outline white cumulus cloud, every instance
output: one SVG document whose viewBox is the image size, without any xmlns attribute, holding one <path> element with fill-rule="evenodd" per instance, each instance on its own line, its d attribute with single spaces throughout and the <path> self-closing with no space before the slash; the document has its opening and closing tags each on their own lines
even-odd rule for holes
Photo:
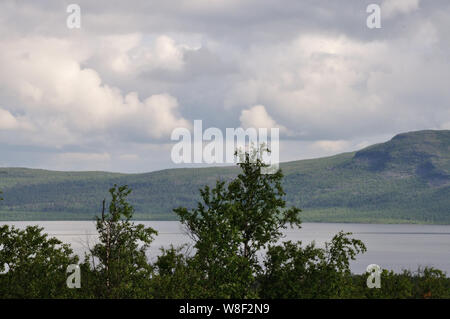
<svg viewBox="0 0 450 319">
<path fill-rule="evenodd" d="M 1 124 L 6 128 L 19 128 L 16 118 L 11 114 L 21 114 L 21 118 L 39 131 L 43 143 L 74 143 L 81 135 L 89 139 L 94 134 L 98 136 L 114 134 L 118 138 L 117 130 L 122 130 L 123 135 L 140 136 L 141 139 L 160 139 L 168 136 L 174 127 L 189 127 L 189 123 L 180 116 L 178 100 L 168 93 L 154 94 L 141 99 L 136 92 L 122 93 L 119 88 L 106 84 L 94 69 L 82 67 L 83 62 L 87 60 L 90 56 L 84 48 L 78 48 L 76 43 L 65 40 L 50 38 L 33 37 L 14 40 L 0 40 L 0 68 L 4 74 L 0 78 L 1 91 L 12 100 L 11 106 L 1 111 Z"/>
<path fill-rule="evenodd" d="M 249 128 L 268 128 L 266 129 L 275 128 L 280 128 L 280 133 L 284 134 L 288 133 L 285 127 L 276 123 L 268 113 L 263 105 L 256 105 L 248 109 L 242 110 L 240 118 L 241 125 L 246 129 Z"/>
</svg>

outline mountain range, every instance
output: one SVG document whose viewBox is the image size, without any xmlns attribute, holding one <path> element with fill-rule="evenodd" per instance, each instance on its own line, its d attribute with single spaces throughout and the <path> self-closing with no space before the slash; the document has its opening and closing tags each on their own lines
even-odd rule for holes
<svg viewBox="0 0 450 319">
<path fill-rule="evenodd" d="M 427 130 L 398 134 L 387 142 L 373 145 L 358 151 L 340 154 L 330 157 L 281 163 L 280 166 L 285 176 L 283 181 L 287 203 L 301 208 L 304 221 L 330 222 L 419 223 L 450 224 L 450 130 Z M 208 167 L 171 169 L 141 174 L 126 174 L 102 172 L 63 172 L 21 168 L 0 168 L 0 187 L 4 199 L 0 204 L 0 220 L 90 220 L 99 214 L 103 198 L 108 198 L 108 189 L 115 184 L 128 184 L 133 191 L 129 198 L 136 210 L 135 218 L 141 220 L 175 220 L 176 216 L 171 210 L 181 205 L 192 209 L 200 198 L 198 189 L 205 185 L 214 185 L 217 179 L 230 180 L 238 173 L 238 167 Z"/>
</svg>

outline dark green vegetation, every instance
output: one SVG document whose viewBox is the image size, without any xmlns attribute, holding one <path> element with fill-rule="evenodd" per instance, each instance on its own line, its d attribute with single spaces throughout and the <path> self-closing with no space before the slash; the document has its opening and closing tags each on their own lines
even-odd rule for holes
<svg viewBox="0 0 450 319">
<path fill-rule="evenodd" d="M 403 223 L 450 223 L 450 131 L 442 131 L 423 131 L 401 134 L 386 143 L 374 145 L 357 152 L 342 154 L 326 158 L 296 161 L 281 164 L 285 177 L 283 181 L 287 204 L 303 207 L 302 221 Z M 171 211 L 178 206 L 194 207 L 200 198 L 198 191 L 203 185 L 213 186 L 217 179 L 229 181 L 239 173 L 235 167 L 217 167 L 196 169 L 173 169 L 144 174 L 120 174 L 97 172 L 86 172 L 80 173 L 8 168 L 0 169 L 0 187 L 4 192 L 5 201 L 0 210 L 0 220 L 38 220 L 91 219 L 101 209 L 100 204 L 112 184 L 128 185 L 134 190 L 129 199 L 136 210 L 135 219 L 172 220 L 179 218 Z"/>
<path fill-rule="evenodd" d="M 130 192 L 127 186 L 110 188 L 111 200 L 107 208 L 104 200 L 101 216 L 96 218 L 99 241 L 85 256 L 84 262 L 80 263 L 81 287 L 69 289 L 66 285 L 67 265 L 79 263 L 78 258 L 73 256 L 70 247 L 53 238 L 49 238 L 37 227 L 28 226 L 24 231 L 8 226 L 0 226 L 0 298 L 450 298 L 450 280 L 439 270 L 426 268 L 415 274 L 407 272 L 396 274 L 383 270 L 381 289 L 369 289 L 366 284 L 367 275 L 354 275 L 350 273 L 349 262 L 367 250 L 363 242 L 352 237 L 350 233 L 339 233 L 323 248 L 290 241 L 279 244 L 281 230 L 290 225 L 301 226 L 301 210 L 295 207 L 287 208 L 281 183 L 283 176 L 281 172 L 271 175 L 260 174 L 264 164 L 258 161 L 253 165 L 248 154 L 245 162 L 240 164 L 241 172 L 237 177 L 228 183 L 217 181 L 214 187 L 205 186 L 201 191 L 201 200 L 193 210 L 181 207 L 174 210 L 194 240 L 194 249 L 187 253 L 186 247 L 165 249 L 153 264 L 146 259 L 145 251 L 157 233 L 152 229 L 131 221 L 134 209 L 126 199 Z M 258 252 L 267 251 L 266 257 L 259 257 Z"/>
</svg>

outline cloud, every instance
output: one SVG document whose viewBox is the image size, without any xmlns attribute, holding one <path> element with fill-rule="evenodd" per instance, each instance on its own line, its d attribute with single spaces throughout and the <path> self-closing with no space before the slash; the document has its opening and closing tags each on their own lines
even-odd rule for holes
<svg viewBox="0 0 450 319">
<path fill-rule="evenodd" d="M 392 18 L 400 14 L 407 14 L 416 10 L 419 9 L 420 0 L 384 0 L 381 6 L 381 11 L 382 17 L 391 18 Z"/>
<path fill-rule="evenodd" d="M 122 160 L 127 161 L 135 161 L 140 159 L 139 155 L 135 154 L 122 154 L 118 157 Z"/>
<path fill-rule="evenodd" d="M 263 105 L 257 105 L 246 110 L 242 110 L 240 118 L 241 125 L 246 129 L 249 128 L 265 128 L 269 129 L 274 128 L 280 128 L 280 133 L 284 134 L 288 133 L 285 127 L 276 123 L 270 116 Z"/>
<path fill-rule="evenodd" d="M 53 169 L 60 170 L 65 170 L 69 169 L 76 170 L 104 170 L 111 167 L 111 154 L 106 152 L 100 153 L 76 152 L 63 152 L 51 158 Z"/>
<path fill-rule="evenodd" d="M 111 158 L 110 154 L 106 153 L 62 153 L 58 155 L 59 159 L 65 162 L 69 162 L 90 161 L 99 161 L 101 162 L 105 161 L 109 161 Z"/>
<path fill-rule="evenodd" d="M 17 128 L 19 126 L 18 122 L 14 116 L 8 111 L 0 108 L 0 130 L 9 130 Z"/>
<path fill-rule="evenodd" d="M 342 140 L 335 141 L 327 140 L 322 140 L 313 143 L 313 146 L 319 148 L 319 149 L 328 153 L 333 153 L 335 154 L 343 151 L 349 148 L 350 143 L 348 141 Z"/>
<path fill-rule="evenodd" d="M 373 30 L 366 28 L 367 4 L 358 0 L 338 1 L 304 1 L 286 0 L 282 5 L 271 0 L 223 1 L 183 0 L 176 7 L 171 2 L 140 0 L 133 1 L 133 7 L 124 2 L 80 0 L 83 26 L 78 30 L 66 28 L 66 9 L 59 1 L 21 2 L 6 0 L 0 2 L 0 150 L 4 165 L 90 169 L 136 170 L 143 171 L 170 166 L 170 146 L 165 145 L 174 127 L 189 127 L 193 120 L 201 118 L 208 127 L 277 126 L 281 128 L 283 158 L 295 159 L 313 157 L 357 149 L 361 143 L 380 142 L 399 132 L 431 128 L 447 128 L 450 116 L 450 66 L 449 1 L 388 0 L 382 2 L 383 29 Z M 97 161 L 92 157 L 65 165 L 54 161 L 63 153 L 110 154 L 110 161 Z"/>
<path fill-rule="evenodd" d="M 78 48 L 76 43 L 66 40 L 50 38 L 33 37 L 20 39 L 0 41 L 0 67 L 5 74 L 15 74 L 11 77 L 0 77 L 3 94 L 12 97 L 13 102 L 9 108 L 1 111 L 2 124 L 10 129 L 21 127 L 11 113 L 21 114 L 21 118 L 41 132 L 42 144 L 61 144 L 82 142 L 79 138 L 89 139 L 94 135 L 114 136 L 116 138 L 135 136 L 149 140 L 168 137 L 173 128 L 181 126 L 189 127 L 189 123 L 178 112 L 179 105 L 177 99 L 167 93 L 153 94 L 141 100 L 136 92 L 122 93 L 120 89 L 106 84 L 95 70 L 80 66 L 90 57 L 88 49 Z"/>
<path fill-rule="evenodd" d="M 149 45 L 143 45 L 143 35 L 139 33 L 131 33 L 133 34 L 101 36 L 99 39 L 101 50 L 94 52 L 93 62 L 102 68 L 107 69 L 120 74 L 133 73 L 154 70 L 179 71 L 184 67 L 184 53 L 194 50 L 186 45 L 176 43 L 174 39 L 166 35 L 157 36 Z"/>
<path fill-rule="evenodd" d="M 319 34 L 303 35 L 289 42 L 269 47 L 254 47 L 246 53 L 247 58 L 242 62 L 241 78 L 235 83 L 224 105 L 231 109 L 258 103 L 268 106 L 267 112 L 277 114 L 277 122 L 290 130 L 299 130 L 302 137 L 309 139 L 346 139 L 354 137 L 356 132 L 361 136 L 369 136 L 375 133 L 383 134 L 435 126 L 435 122 L 448 116 L 448 106 L 450 102 L 450 94 L 444 85 L 450 80 L 450 63 L 445 56 L 440 54 L 437 45 L 441 42 L 435 27 L 427 22 L 417 24 L 412 28 L 410 37 L 393 41 L 386 40 L 362 41 L 344 36 L 337 37 Z M 433 102 L 433 112 L 425 112 L 424 106 L 429 104 L 430 97 Z"/>
<path fill-rule="evenodd" d="M 5 130 L 10 130 L 12 131 L 17 130 L 21 130 L 25 132 L 31 132 L 35 131 L 34 126 L 21 116 L 15 116 L 8 111 L 1 108 L 0 109 L 0 130 L 7 131 Z"/>
</svg>

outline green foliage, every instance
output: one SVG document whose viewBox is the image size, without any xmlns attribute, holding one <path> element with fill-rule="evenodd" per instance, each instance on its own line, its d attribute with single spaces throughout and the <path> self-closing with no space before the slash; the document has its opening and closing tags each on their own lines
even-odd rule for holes
<svg viewBox="0 0 450 319">
<path fill-rule="evenodd" d="M 423 298 L 427 299 L 432 298 L 450 298 L 450 280 L 443 271 L 434 268 L 428 267 L 418 269 L 414 282 L 414 288 L 412 298 Z"/>
<path fill-rule="evenodd" d="M 147 261 L 146 251 L 153 240 L 153 236 L 157 234 L 155 230 L 140 224 L 136 225 L 130 221 L 133 215 L 134 209 L 126 200 L 131 191 L 127 186 L 115 186 L 109 190 L 112 198 L 109 207 L 109 212 L 105 215 L 105 200 L 103 206 L 102 216 L 97 218 L 97 230 L 99 234 L 99 243 L 94 246 L 86 256 L 83 269 L 88 272 L 90 261 L 93 265 L 92 274 L 87 275 L 92 279 L 96 297 L 121 298 L 133 298 L 146 297 L 148 287 L 145 283 L 149 281 L 152 272 L 152 268 Z"/>
<path fill-rule="evenodd" d="M 366 281 L 369 274 L 355 275 L 350 273 L 350 261 L 366 251 L 364 243 L 351 237 L 351 233 L 338 232 L 324 248 L 317 248 L 313 242 L 305 246 L 300 242 L 280 242 L 282 231 L 287 225 L 300 227 L 300 209 L 293 207 L 288 209 L 282 182 L 283 175 L 280 171 L 269 175 L 261 174 L 265 166 L 255 154 L 245 153 L 243 162 L 239 164 L 242 172 L 229 181 L 217 181 L 215 187 L 204 186 L 200 191 L 202 201 L 192 210 L 182 207 L 174 210 L 186 227 L 195 242 L 192 252 L 185 246 L 177 248 L 161 249 L 161 253 L 153 264 L 147 260 L 146 251 L 157 233 L 154 229 L 130 222 L 135 210 L 128 200 L 131 190 L 126 186 L 115 186 L 109 190 L 111 199 L 106 212 L 106 203 L 103 199 L 102 214 L 97 219 L 98 242 L 85 256 L 84 263 L 80 264 L 82 283 L 80 289 L 70 289 L 66 287 L 67 265 L 78 263 L 78 257 L 74 256 L 69 246 L 42 233 L 42 228 L 30 226 L 23 230 L 5 225 L 0 227 L 0 298 L 450 298 L 450 280 L 442 271 L 432 268 L 419 269 L 417 273 L 406 271 L 400 274 L 385 270 L 381 273 L 381 289 L 368 289 Z M 263 251 L 267 252 L 262 266 L 258 257 Z"/>
<path fill-rule="evenodd" d="M 361 297 L 373 299 L 375 298 L 380 299 L 400 299 L 411 298 L 413 291 L 412 273 L 405 271 L 399 274 L 394 272 L 383 269 L 381 273 L 381 288 L 377 289 L 367 289 L 367 277 L 370 275 L 367 273 L 363 276 L 358 276 L 356 285 L 358 285 L 361 290 Z"/>
<path fill-rule="evenodd" d="M 282 234 L 281 230 L 290 225 L 300 226 L 299 209 L 295 208 L 285 209 L 286 204 L 283 198 L 285 194 L 281 185 L 282 175 L 281 171 L 271 174 L 263 174 L 261 170 L 269 166 L 261 162 L 261 153 L 268 150 L 263 149 L 243 154 L 242 161 L 238 164 L 242 171 L 238 176 L 227 185 L 224 181 L 218 181 L 215 188 L 211 189 L 208 185 L 200 191 L 203 201 L 198 203 L 197 208 L 190 211 L 186 208 L 181 207 L 174 210 L 181 220 L 187 227 L 191 236 L 195 241 L 196 253 L 194 259 L 198 269 L 204 272 L 204 282 L 212 296 L 224 298 L 245 298 L 254 296 L 255 275 L 261 271 L 257 256 L 258 251 L 270 244 L 279 240 Z"/>
<path fill-rule="evenodd" d="M 206 298 L 211 297 L 211 293 L 208 288 L 204 283 L 203 277 L 201 271 L 196 266 L 195 260 L 189 256 L 189 251 L 186 246 L 175 248 L 172 246 L 168 249 L 161 248 L 161 253 L 158 257 L 154 265 L 154 274 L 152 278 L 152 296 L 159 299 Z"/>
<path fill-rule="evenodd" d="M 67 276 L 66 271 L 68 265 L 78 263 L 78 256 L 72 256 L 72 251 L 68 245 L 63 243 L 55 238 L 48 238 L 47 234 L 42 234 L 42 228 L 35 226 L 29 226 L 24 230 L 17 229 L 13 226 L 4 225 L 0 227 L 0 274 L 0 298 L 61 298 L 73 296 L 73 290 L 68 289 L 66 285 Z"/>
<path fill-rule="evenodd" d="M 442 271 L 429 267 L 424 268 L 420 268 L 414 273 L 408 270 L 398 273 L 383 269 L 381 275 L 381 288 L 377 289 L 368 289 L 366 285 L 366 279 L 369 274 L 353 276 L 353 282 L 356 289 L 352 297 L 378 299 L 435 299 L 450 298 L 450 278 L 446 277 Z"/>
<path fill-rule="evenodd" d="M 265 273 L 260 277 L 261 285 L 260 293 L 262 298 L 348 298 L 352 296 L 353 292 L 352 282 L 349 264 L 349 260 L 354 260 L 356 255 L 367 251 L 365 246 L 361 241 L 347 237 L 352 234 L 341 232 L 334 236 L 331 242 L 326 244 L 324 249 L 315 247 L 314 242 L 303 248 L 301 242 L 293 243 L 289 241 L 279 246 L 271 246 L 268 251 L 265 262 Z"/>
</svg>

